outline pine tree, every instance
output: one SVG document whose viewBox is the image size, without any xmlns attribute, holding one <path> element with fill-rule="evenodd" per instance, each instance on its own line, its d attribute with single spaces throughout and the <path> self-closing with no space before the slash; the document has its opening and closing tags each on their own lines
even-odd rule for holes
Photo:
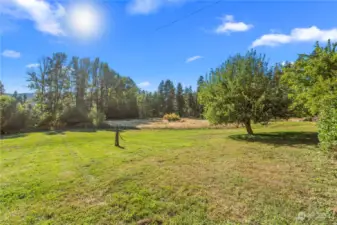
<svg viewBox="0 0 337 225">
<path fill-rule="evenodd" d="M 0 80 L 0 95 L 4 95 L 5 93 L 5 89 L 3 84 Z"/>
<path fill-rule="evenodd" d="M 165 99 L 165 113 L 171 113 L 175 112 L 175 89 L 172 81 L 167 79 L 164 85 Z"/>
<path fill-rule="evenodd" d="M 159 112 L 158 110 L 159 116 L 163 116 L 163 115 L 165 112 L 166 105 L 165 94 L 165 82 L 162 80 L 159 85 L 158 88 L 158 100 Z"/>
<path fill-rule="evenodd" d="M 18 98 L 19 96 L 17 91 L 14 91 L 13 96 L 13 97 L 17 102 L 18 100 Z"/>
<path fill-rule="evenodd" d="M 183 92 L 183 88 L 181 83 L 178 83 L 177 88 L 176 98 L 177 108 L 178 113 L 180 116 L 180 117 L 184 116 L 184 112 L 185 102 L 183 94 L 184 94 Z"/>
<path fill-rule="evenodd" d="M 203 105 L 200 104 L 198 100 L 198 95 L 205 81 L 204 82 L 204 77 L 202 76 L 200 76 L 197 82 L 197 91 L 196 96 L 197 94 L 196 100 L 197 108 L 197 112 L 196 112 L 198 117 L 202 117 L 203 111 Z"/>
</svg>

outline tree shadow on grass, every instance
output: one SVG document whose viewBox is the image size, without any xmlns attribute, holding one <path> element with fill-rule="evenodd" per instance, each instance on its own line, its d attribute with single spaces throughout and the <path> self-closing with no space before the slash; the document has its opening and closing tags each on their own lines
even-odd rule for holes
<svg viewBox="0 0 337 225">
<path fill-rule="evenodd" d="M 66 131 L 67 132 L 79 132 L 90 133 L 94 133 L 100 131 L 105 131 L 116 132 L 116 128 L 114 127 L 101 127 L 97 128 L 66 128 L 57 130 L 49 131 L 47 131 L 43 132 L 47 135 L 64 135 Z M 139 128 L 129 127 L 121 127 L 123 128 L 119 128 L 120 133 L 121 132 L 124 132 L 128 130 L 139 130 Z"/>
<path fill-rule="evenodd" d="M 55 130 L 51 131 L 45 132 L 46 135 L 64 135 L 64 131 L 60 130 Z"/>
<path fill-rule="evenodd" d="M 16 134 L 2 135 L 1 134 L 0 139 L 12 139 L 19 138 L 27 136 L 25 133 L 20 133 Z"/>
<path fill-rule="evenodd" d="M 241 141 L 253 142 L 257 142 L 279 146 L 290 146 L 301 145 L 314 146 L 318 144 L 318 137 L 316 132 L 272 132 L 268 133 L 258 133 L 254 135 L 242 134 L 244 135 L 233 135 L 229 136 L 231 139 Z"/>
</svg>

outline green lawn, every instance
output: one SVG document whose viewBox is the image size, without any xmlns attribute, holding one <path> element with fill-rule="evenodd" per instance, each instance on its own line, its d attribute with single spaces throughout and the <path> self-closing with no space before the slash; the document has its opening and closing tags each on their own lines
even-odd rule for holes
<svg viewBox="0 0 337 225">
<path fill-rule="evenodd" d="M 1 142 L 0 224 L 137 224 L 151 224 L 192 224 L 333 224 L 337 219 L 332 210 L 337 206 L 337 163 L 318 150 L 314 124 L 303 122 L 284 123 L 278 122 L 267 127 L 255 126 L 256 138 L 246 138 L 244 129 L 156 130 L 135 130 L 122 132 L 124 149 L 114 147 L 114 133 L 109 131 L 97 131 L 33 133 L 5 137 Z"/>
</svg>

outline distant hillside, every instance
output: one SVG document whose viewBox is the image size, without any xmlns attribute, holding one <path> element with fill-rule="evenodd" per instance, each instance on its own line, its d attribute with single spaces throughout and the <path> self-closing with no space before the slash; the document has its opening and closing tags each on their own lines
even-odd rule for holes
<svg viewBox="0 0 337 225">
<path fill-rule="evenodd" d="M 27 96 L 27 100 L 33 99 L 34 97 L 34 93 L 18 93 L 19 97 L 20 96 L 26 95 Z M 6 93 L 5 95 L 13 96 L 13 94 Z"/>
</svg>

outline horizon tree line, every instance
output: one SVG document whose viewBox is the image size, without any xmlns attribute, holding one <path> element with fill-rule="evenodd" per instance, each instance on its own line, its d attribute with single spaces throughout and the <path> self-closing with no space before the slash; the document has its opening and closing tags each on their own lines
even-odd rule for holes
<svg viewBox="0 0 337 225">
<path fill-rule="evenodd" d="M 300 54 L 297 60 L 293 63 L 278 64 L 270 65 L 263 54 L 257 54 L 256 50 L 251 50 L 244 54 L 238 54 L 228 57 L 224 63 L 207 74 L 198 78 L 196 91 L 191 86 L 183 87 L 181 83 L 174 84 L 170 79 L 161 81 L 156 91 L 150 92 L 139 89 L 136 84 L 130 77 L 122 76 L 98 58 L 93 59 L 74 57 L 68 58 L 65 53 L 56 53 L 49 57 L 42 58 L 37 69 L 28 71 L 29 88 L 34 91 L 34 105 L 26 97 L 15 92 L 12 97 L 5 96 L 5 87 L 0 82 L 1 126 L 1 133 L 6 128 L 16 130 L 26 127 L 51 127 L 74 126 L 88 123 L 97 126 L 107 119 L 123 119 L 161 117 L 169 113 L 176 113 L 183 117 L 205 117 L 211 124 L 232 123 L 244 124 L 248 134 L 253 135 L 252 123 L 267 124 L 271 119 L 286 118 L 293 116 L 317 116 L 319 120 L 319 138 L 326 148 L 337 145 L 337 113 L 337 86 L 336 67 L 337 43 L 329 42 L 323 47 L 316 43 L 314 50 L 311 54 Z"/>
</svg>

